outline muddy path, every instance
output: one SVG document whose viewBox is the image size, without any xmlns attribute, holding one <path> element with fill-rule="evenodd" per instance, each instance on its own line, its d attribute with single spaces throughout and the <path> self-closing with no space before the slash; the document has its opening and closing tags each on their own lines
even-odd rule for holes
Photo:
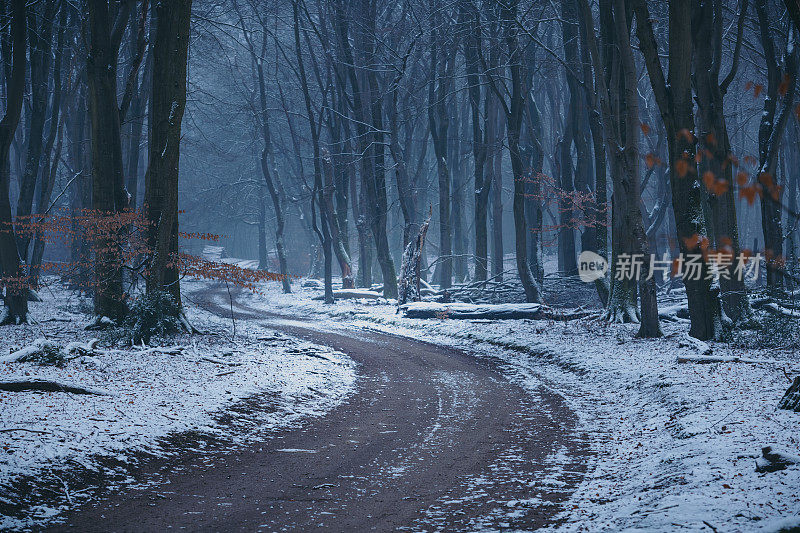
<svg viewBox="0 0 800 533">
<path fill-rule="evenodd" d="M 117 494 L 67 515 L 67 521 L 53 530 L 84 531 L 157 531 L 184 529 L 194 531 L 310 531 L 474 530 L 482 528 L 532 530 L 550 523 L 585 474 L 588 445 L 578 429 L 576 416 L 559 396 L 541 388 L 531 394 L 506 380 L 491 361 L 481 360 L 454 349 L 406 338 L 371 332 L 317 329 L 312 321 L 286 320 L 249 307 L 241 294 L 234 303 L 235 319 L 257 321 L 267 328 L 343 351 L 360 365 L 356 394 L 323 417 L 308 420 L 301 428 L 279 432 L 267 441 L 217 456 L 212 464 L 185 465 L 156 486 Z M 205 308 L 222 316 L 231 316 L 224 286 L 219 292 L 195 293 L 192 298 Z"/>
</svg>

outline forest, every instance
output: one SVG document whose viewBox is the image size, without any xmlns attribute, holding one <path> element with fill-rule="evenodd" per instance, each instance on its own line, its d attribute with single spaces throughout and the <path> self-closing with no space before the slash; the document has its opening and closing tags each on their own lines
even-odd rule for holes
<svg viewBox="0 0 800 533">
<path fill-rule="evenodd" d="M 800 0 L 2 0 L 0 15 L 0 530 L 158 531 L 170 526 L 197 530 L 468 531 L 529 530 L 586 531 L 800 531 L 800 186 Z"/>
</svg>

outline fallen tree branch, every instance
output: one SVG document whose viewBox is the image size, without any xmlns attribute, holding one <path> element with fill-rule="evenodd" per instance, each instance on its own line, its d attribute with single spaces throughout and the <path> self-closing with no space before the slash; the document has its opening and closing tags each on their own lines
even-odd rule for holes
<svg viewBox="0 0 800 533">
<path fill-rule="evenodd" d="M 787 362 L 770 359 L 754 359 L 735 356 L 719 356 L 705 355 L 703 356 L 678 356 L 677 361 L 679 363 L 735 363 L 758 364 L 770 364 L 783 365 Z"/>
<path fill-rule="evenodd" d="M 241 366 L 243 363 L 235 362 L 230 362 L 220 359 L 208 356 L 202 356 L 201 360 L 209 362 L 216 364 L 228 366 Z"/>
<path fill-rule="evenodd" d="M 18 381 L 0 381 L 0 391 L 15 392 L 33 391 L 54 392 L 65 392 L 75 394 L 113 396 L 113 394 L 105 390 L 79 386 L 73 384 L 47 380 L 22 380 Z"/>
<path fill-rule="evenodd" d="M 766 303 L 762 308 L 774 314 L 778 314 L 784 316 L 796 318 L 800 318 L 800 312 L 796 310 L 786 308 L 776 303 Z"/>
<path fill-rule="evenodd" d="M 515 319 L 538 319 L 543 318 L 543 306 L 539 304 L 486 304 L 476 305 L 461 303 L 412 302 L 401 306 L 406 317 L 418 319 L 434 318 L 467 319 L 488 319 L 492 320 Z"/>
<path fill-rule="evenodd" d="M 376 291 L 363 289 L 341 289 L 333 291 L 334 299 L 360 299 L 360 298 L 377 300 L 376 299 L 382 298 L 382 294 Z M 312 299 L 316 300 L 323 300 L 325 296 L 319 296 Z"/>
<path fill-rule="evenodd" d="M 0 363 L 9 363 L 23 361 L 44 350 L 51 350 L 55 351 L 61 348 L 55 343 L 42 338 L 40 338 L 35 340 L 32 344 L 16 351 L 6 356 L 0 357 Z"/>
</svg>

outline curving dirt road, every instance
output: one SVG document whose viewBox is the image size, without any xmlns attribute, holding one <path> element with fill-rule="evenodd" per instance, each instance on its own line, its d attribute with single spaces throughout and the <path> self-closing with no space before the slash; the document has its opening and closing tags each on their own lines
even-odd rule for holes
<svg viewBox="0 0 800 533">
<path fill-rule="evenodd" d="M 249 449 L 218 455 L 211 466 L 197 464 L 190 457 L 162 483 L 145 489 L 129 491 L 69 515 L 67 524 L 55 529 L 72 531 L 157 531 L 185 529 L 191 531 L 374 531 L 405 530 L 409 531 L 499 529 L 531 530 L 549 523 L 584 476 L 587 445 L 576 429 L 576 417 L 557 396 L 541 388 L 533 396 L 507 381 L 492 365 L 456 350 L 405 338 L 366 332 L 318 330 L 302 323 L 265 318 L 263 313 L 237 304 L 237 319 L 262 321 L 265 327 L 341 350 L 359 363 L 358 390 L 349 400 L 323 417 L 309 420 L 301 430 L 286 431 Z M 207 297 L 203 306 L 226 317 L 230 311 Z"/>
</svg>

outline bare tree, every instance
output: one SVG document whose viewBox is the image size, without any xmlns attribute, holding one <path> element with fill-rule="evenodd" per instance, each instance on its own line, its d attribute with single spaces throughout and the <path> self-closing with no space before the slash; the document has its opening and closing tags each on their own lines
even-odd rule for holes
<svg viewBox="0 0 800 533">
<path fill-rule="evenodd" d="M 690 335 L 700 339 L 718 339 L 722 334 L 722 316 L 718 287 L 712 285 L 708 272 L 710 267 L 707 260 L 701 253 L 701 243 L 708 242 L 708 231 L 702 204 L 702 189 L 696 161 L 696 139 L 694 135 L 694 117 L 691 82 L 692 52 L 693 43 L 691 2 L 687 0 L 669 0 L 669 69 L 667 79 L 664 75 L 647 3 L 643 0 L 632 0 L 637 22 L 637 33 L 650 80 L 666 131 L 670 169 L 670 179 L 678 245 L 681 253 L 696 256 L 702 264 L 700 276 L 684 277 L 691 320 Z"/>
<path fill-rule="evenodd" d="M 765 0 L 756 0 L 756 9 L 758 16 L 760 34 L 767 70 L 766 96 L 760 122 L 758 139 L 759 149 L 759 165 L 757 173 L 757 179 L 761 192 L 760 196 L 761 218 L 764 241 L 764 249 L 767 261 L 767 285 L 774 290 L 783 287 L 784 253 L 781 199 L 782 189 L 777 181 L 778 156 L 788 121 L 792 113 L 792 105 L 797 85 L 798 67 L 800 60 L 796 36 L 799 30 L 790 30 L 784 62 L 785 70 L 780 66 L 768 13 L 769 2 Z"/>
<path fill-rule="evenodd" d="M 6 293 L 4 301 L 6 313 L 2 324 L 14 324 L 27 322 L 28 309 L 27 302 L 27 289 L 23 281 L 24 274 L 22 270 L 14 235 L 14 229 L 10 201 L 10 150 L 21 115 L 25 88 L 26 46 L 26 25 L 25 0 L 14 0 L 4 5 L 9 10 L 2 14 L 10 18 L 9 32 L 2 30 L 2 51 L 4 57 L 10 57 L 12 62 L 10 70 L 6 69 L 6 111 L 0 123 L 0 262 Z"/>
</svg>

